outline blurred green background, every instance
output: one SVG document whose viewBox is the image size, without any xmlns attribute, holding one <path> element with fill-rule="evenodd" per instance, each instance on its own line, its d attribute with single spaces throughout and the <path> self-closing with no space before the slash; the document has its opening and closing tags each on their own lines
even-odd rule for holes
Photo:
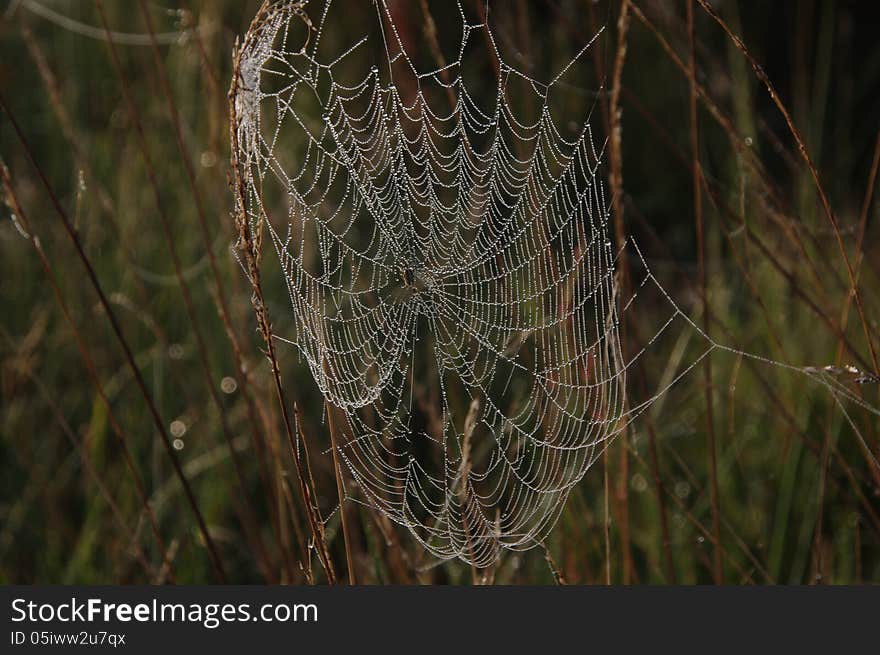
<svg viewBox="0 0 880 655">
<path fill-rule="evenodd" d="M 244 33 L 260 2 L 229 0 L 143 3 L 161 43 L 154 51 L 139 1 L 103 0 L 107 23 L 119 36 L 120 77 L 105 41 L 100 10 L 89 0 L 6 0 L 0 26 L 0 90 L 77 233 L 111 305 L 180 460 L 230 582 L 296 582 L 325 580 L 313 550 L 245 280 L 229 248 L 235 237 L 228 180 L 227 98 L 235 39 Z M 356 578 L 361 583 L 603 583 L 855 583 L 880 581 L 880 424 L 876 415 L 850 402 L 840 406 L 826 389 L 801 375 L 726 353 L 713 353 L 710 385 L 699 366 L 619 438 L 573 493 L 545 548 L 506 554 L 493 569 L 476 573 L 459 561 L 435 565 L 408 533 L 359 504 L 346 503 Z M 11 174 L 0 230 L 0 582 L 15 583 L 213 582 L 219 580 L 162 441 L 74 246 L 5 114 L 0 113 L 0 156 Z M 711 334 L 728 345 L 796 366 L 854 366 L 867 375 L 874 368 L 864 329 L 850 298 L 849 277 L 813 181 L 783 118 L 740 51 L 698 4 L 694 10 L 706 297 Z M 608 135 L 611 79 L 619 50 L 621 5 L 627 5 L 626 56 L 620 93 L 623 228 L 636 238 L 661 283 L 698 323 L 704 320 L 693 191 L 687 4 L 679 1 L 501 0 L 490 3 L 490 22 L 506 52 L 531 74 L 570 58 L 603 23 L 609 29 L 582 63 L 594 80 L 583 88 L 597 103 L 593 129 Z M 877 349 L 880 310 L 880 242 L 875 167 L 880 146 L 880 53 L 867 2 L 762 3 L 724 0 L 711 3 L 772 79 L 818 170 L 860 285 L 869 332 Z M 302 409 L 320 511 L 327 519 L 327 542 L 341 579 L 346 568 L 329 441 L 316 386 L 291 352 L 280 349 L 285 385 Z M 634 396 L 653 388 L 700 344 L 672 338 L 645 357 L 629 377 Z M 421 1 L 388 3 L 418 44 L 427 22 Z M 843 371 L 835 379 L 874 408 L 880 405 L 877 380 Z M 36 235 L 76 329 L 67 320 L 33 245 L 19 230 Z M 266 283 L 271 316 L 281 324 L 289 308 L 280 284 Z M 430 2 L 429 10 L 440 29 L 457 19 L 452 3 Z M 658 317 L 628 314 L 632 338 L 651 334 Z M 177 109 L 186 159 L 182 158 L 162 83 L 165 78 Z M 352 25 L 375 11 L 370 1 L 350 2 Z M 152 166 L 145 165 L 136 123 L 140 121 Z M 191 298 L 186 300 L 174 272 L 176 257 Z M 123 95 L 123 80 L 140 115 L 136 122 Z M 716 472 L 710 464 L 710 427 L 716 443 Z M 90 377 L 83 350 L 94 364 L 100 389 Z M 187 178 L 187 159 L 192 162 L 197 193 Z M 143 505 L 146 496 L 154 509 L 155 526 Z M 236 372 L 235 341 L 245 373 Z M 161 190 L 158 206 L 149 175 Z"/>
</svg>

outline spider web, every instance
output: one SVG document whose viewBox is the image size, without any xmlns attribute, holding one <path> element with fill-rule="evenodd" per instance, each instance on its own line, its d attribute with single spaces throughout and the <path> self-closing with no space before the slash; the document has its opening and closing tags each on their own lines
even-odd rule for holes
<svg viewBox="0 0 880 655">
<path fill-rule="evenodd" d="M 481 567 L 495 563 L 502 549 L 523 550 L 539 544 L 556 523 L 568 495 L 616 435 L 709 353 L 721 349 L 808 374 L 840 397 L 868 406 L 827 371 L 792 367 L 716 343 L 682 312 L 649 270 L 635 244 L 626 246 L 638 271 L 631 296 L 622 298 L 615 265 L 621 252 L 611 243 L 609 203 L 599 177 L 604 147 L 590 131 L 590 105 L 575 124 L 555 119 L 552 101 L 565 92 L 569 70 L 595 42 L 598 34 L 548 83 L 535 79 L 505 62 L 491 30 L 456 3 L 461 26 L 457 57 L 448 63 L 436 52 L 433 67 L 416 66 L 385 0 L 375 2 L 375 21 L 342 49 L 325 44 L 331 15 L 342 7 L 328 1 L 318 13 L 306 11 L 306 3 L 287 0 L 264 6 L 241 45 L 235 98 L 235 124 L 250 227 L 257 240 L 268 234 L 282 271 L 292 310 L 289 340 L 301 354 L 323 396 L 343 418 L 337 450 L 365 502 L 407 528 L 436 558 L 460 558 Z M 647 399 L 632 403 L 626 373 L 646 351 L 676 329 L 693 330 L 704 347 Z M 621 344 L 621 315 L 651 293 L 667 310 L 643 349 L 626 355 Z M 495 68 L 469 82 L 467 62 L 477 56 Z"/>
</svg>

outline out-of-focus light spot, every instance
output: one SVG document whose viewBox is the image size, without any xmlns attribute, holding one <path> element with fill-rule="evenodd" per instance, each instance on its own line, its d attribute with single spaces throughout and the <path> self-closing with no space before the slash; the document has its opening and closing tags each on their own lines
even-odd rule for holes
<svg viewBox="0 0 880 655">
<path fill-rule="evenodd" d="M 231 377 L 227 376 L 221 380 L 221 390 L 226 394 L 230 394 L 234 393 L 237 389 L 237 383 L 235 379 Z"/>
</svg>

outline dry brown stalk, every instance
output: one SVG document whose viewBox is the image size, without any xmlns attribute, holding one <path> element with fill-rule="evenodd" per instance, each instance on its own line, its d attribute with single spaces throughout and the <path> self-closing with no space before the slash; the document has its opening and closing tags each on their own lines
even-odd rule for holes
<svg viewBox="0 0 880 655">
<path fill-rule="evenodd" d="M 250 226 L 247 211 L 248 204 L 245 179 L 246 173 L 239 158 L 240 148 L 237 128 L 238 122 L 236 99 L 239 92 L 241 59 L 244 48 L 237 43 L 233 57 L 233 75 L 229 96 L 231 163 L 231 181 L 235 204 L 234 217 L 238 234 L 238 249 L 242 256 L 251 285 L 252 294 L 251 299 L 259 331 L 263 338 L 285 431 L 297 474 L 301 496 L 309 522 L 317 553 L 328 580 L 333 585 L 337 580 L 326 541 L 323 524 L 318 516 L 315 502 L 309 484 L 305 465 L 301 459 L 294 434 L 294 427 L 286 402 L 272 328 L 262 290 L 260 259 L 262 240 L 262 224 L 258 225 L 255 235 Z M 271 3 L 267 1 L 261 7 L 252 22 L 245 39 L 258 35 L 273 11 Z"/>
</svg>

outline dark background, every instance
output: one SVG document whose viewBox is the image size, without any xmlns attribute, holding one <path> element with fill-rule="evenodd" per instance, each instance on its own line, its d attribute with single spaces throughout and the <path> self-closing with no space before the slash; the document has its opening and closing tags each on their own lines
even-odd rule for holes
<svg viewBox="0 0 880 655">
<path fill-rule="evenodd" d="M 184 276 L 192 290 L 192 307 L 186 311 L 118 75 L 100 32 L 101 16 L 90 0 L 6 2 L 0 25 L 0 90 L 73 224 L 117 317 L 168 432 L 180 441 L 179 456 L 231 582 L 302 582 L 308 528 L 280 426 L 280 417 L 242 274 L 232 255 L 226 105 L 234 39 L 245 32 L 259 2 L 146 2 L 155 30 L 166 33 L 199 28 L 199 36 L 159 47 L 158 60 L 168 76 L 205 207 L 209 239 L 203 237 L 150 46 L 118 46 L 121 66 L 139 111 Z M 880 478 L 877 416 L 850 402 L 840 407 L 826 389 L 797 374 L 726 353 L 715 353 L 709 387 L 700 366 L 669 392 L 661 405 L 636 423 L 574 492 L 544 549 L 506 554 L 495 568 L 475 574 L 460 561 L 434 566 L 409 535 L 357 503 L 344 506 L 355 528 L 351 546 L 359 582 L 500 582 L 856 583 L 880 581 Z M 75 251 L 6 116 L 0 113 L 0 152 L 30 227 L 40 242 L 77 330 L 66 320 L 32 245 L 18 233 L 5 206 L 0 232 L 0 581 L 14 583 L 216 582 L 202 538 L 143 400 Z M 707 94 L 698 104 L 706 295 L 712 335 L 728 345 L 796 366 L 856 366 L 863 375 L 874 369 L 861 321 L 849 300 L 849 281 L 833 230 L 787 123 L 738 48 L 698 4 L 694 7 L 698 82 Z M 880 141 L 880 51 L 868 2 L 723 2 L 711 4 L 766 71 L 815 163 L 861 288 L 867 327 L 877 349 L 880 296 L 876 189 L 868 186 Z M 688 76 L 661 45 L 658 34 L 686 67 L 690 57 L 685 3 L 642 0 L 630 5 L 621 93 L 622 225 L 635 237 L 664 288 L 702 325 L 704 313 L 695 223 Z M 621 3 L 566 0 L 539 2 L 490 2 L 490 22 L 507 52 L 537 77 L 570 58 L 603 23 L 609 30 L 581 63 L 584 97 L 597 104 L 592 127 L 606 136 Z M 281 352 L 286 384 L 303 408 L 318 498 L 337 572 L 346 569 L 327 435 L 317 389 L 291 352 Z M 143 35 L 147 30 L 137 2 L 104 0 L 112 30 Z M 674 340 L 648 356 L 633 378 L 633 389 L 652 388 L 675 357 Z M 421 2 L 392 3 L 402 27 L 424 46 Z M 834 378 L 876 408 L 879 388 L 868 376 L 843 372 Z M 229 309 L 229 326 L 218 317 L 208 248 L 214 253 Z M 161 548 L 145 511 L 132 468 L 154 506 L 157 530 L 173 565 L 161 568 Z M 81 337 L 112 407 L 112 418 L 88 373 L 76 336 Z M 247 388 L 236 379 L 228 330 L 242 346 Z M 457 19 L 449 4 L 428 3 L 441 33 Z M 204 335 L 212 372 L 202 370 L 190 314 Z M 351 2 L 347 21 L 356 26 L 374 11 L 370 2 Z M 282 325 L 286 299 L 269 283 L 270 312 Z M 634 315 L 630 330 L 650 333 L 658 317 Z M 227 435 L 242 464 L 240 486 L 229 455 Z M 126 439 L 130 465 L 113 429 L 114 417 Z M 268 448 L 269 457 L 255 456 L 253 434 Z M 715 473 L 710 463 L 710 433 L 716 441 Z M 212 385 L 221 399 L 222 415 L 209 396 Z M 316 581 L 323 576 L 312 551 Z"/>
</svg>

